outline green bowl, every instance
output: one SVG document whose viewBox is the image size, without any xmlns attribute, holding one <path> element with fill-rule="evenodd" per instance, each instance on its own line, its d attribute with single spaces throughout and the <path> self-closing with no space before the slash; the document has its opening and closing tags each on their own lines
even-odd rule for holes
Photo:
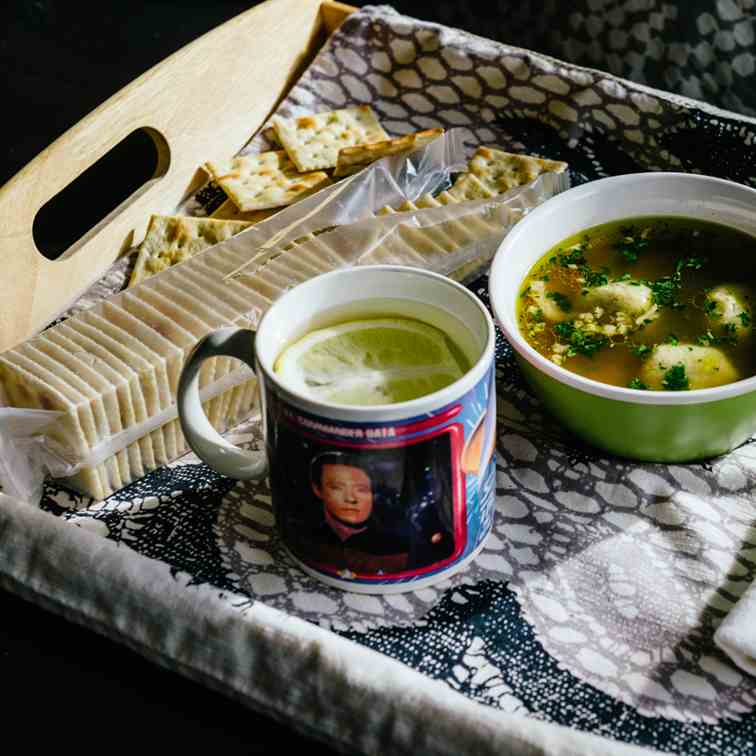
<svg viewBox="0 0 756 756">
<path fill-rule="evenodd" d="M 743 443 L 756 432 L 756 377 L 714 388 L 677 392 L 635 390 L 601 383 L 570 372 L 537 353 L 519 333 L 516 310 L 519 288 L 535 262 L 557 243 L 592 226 L 626 218 L 653 215 L 671 215 L 696 218 L 728 225 L 756 236 L 756 190 L 729 181 L 692 174 L 666 173 L 645 173 L 602 179 L 570 190 L 546 202 L 519 222 L 504 240 L 494 258 L 489 279 L 490 299 L 497 321 L 516 352 L 525 377 L 546 408 L 568 429 L 585 441 L 607 452 L 635 460 L 663 462 L 687 462 L 719 456 Z"/>
</svg>

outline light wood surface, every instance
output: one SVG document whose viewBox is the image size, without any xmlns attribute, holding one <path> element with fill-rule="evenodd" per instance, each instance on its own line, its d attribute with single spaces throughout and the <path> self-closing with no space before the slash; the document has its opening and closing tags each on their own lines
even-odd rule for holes
<svg viewBox="0 0 756 756">
<path fill-rule="evenodd" d="M 325 29 L 329 34 L 339 27 L 346 17 L 358 9 L 353 6 L 339 2 L 331 1 L 333 2 L 323 2 L 321 6 L 321 13 Z"/>
<path fill-rule="evenodd" d="M 0 353 L 41 330 L 103 274 L 120 254 L 142 239 L 151 213 L 170 213 L 205 178 L 199 167 L 205 160 L 217 160 L 238 152 L 261 126 L 329 34 L 355 9 L 341 3 L 312 0 L 268 0 L 202 36 L 154 67 L 112 97 L 49 146 L 0 189 Z M 55 261 L 47 260 L 36 248 L 32 231 L 35 215 L 46 203 L 129 134 L 142 127 L 153 137 L 159 157 L 155 176 L 83 236 Z"/>
</svg>

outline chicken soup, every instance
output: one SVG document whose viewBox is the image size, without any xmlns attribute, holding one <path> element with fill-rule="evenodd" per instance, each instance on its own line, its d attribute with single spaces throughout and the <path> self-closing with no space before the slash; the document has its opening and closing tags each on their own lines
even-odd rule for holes
<svg viewBox="0 0 756 756">
<path fill-rule="evenodd" d="M 556 245 L 534 265 L 522 285 L 518 305 L 518 325 L 523 336 L 542 356 L 575 373 L 607 384 L 646 390 L 676 391 L 713 387 L 756 375 L 756 353 L 753 347 L 752 308 L 756 284 L 756 237 L 719 224 L 683 217 L 637 217 L 592 227 Z"/>
</svg>

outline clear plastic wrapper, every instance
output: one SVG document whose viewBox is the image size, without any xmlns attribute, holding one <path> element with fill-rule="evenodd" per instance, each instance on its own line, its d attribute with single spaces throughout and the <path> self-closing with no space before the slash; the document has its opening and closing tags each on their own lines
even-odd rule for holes
<svg viewBox="0 0 756 756">
<path fill-rule="evenodd" d="M 246 231 L 82 312 L 0 356 L 0 397 L 16 409 L 0 409 L 0 416 L 0 485 L 9 496 L 37 502 L 44 476 L 66 477 L 72 487 L 99 499 L 187 451 L 178 423 L 175 396 L 181 365 L 198 340 L 217 327 L 234 324 L 253 328 L 262 312 L 284 291 L 317 274 L 350 265 L 397 264 L 422 267 L 463 281 L 482 273 L 508 230 L 528 211 L 568 187 L 567 174 L 544 174 L 531 184 L 489 199 L 458 201 L 446 191 L 452 175 L 466 166 L 460 134 L 453 130 L 415 153 L 382 159 L 366 169 L 290 207 Z M 200 387 L 209 419 L 221 430 L 227 430 L 255 411 L 255 382 L 252 372 L 225 358 L 206 361 Z M 24 384 L 37 364 L 39 373 L 30 392 Z"/>
<path fill-rule="evenodd" d="M 339 181 L 302 200 L 281 210 L 274 215 L 226 241 L 221 246 L 247 254 L 258 245 L 263 248 L 282 246 L 309 233 L 318 232 L 325 228 L 346 225 L 369 219 L 384 206 L 397 206 L 406 201 L 413 201 L 426 194 L 437 192 L 449 186 L 451 175 L 465 170 L 468 164 L 462 129 L 452 129 L 424 147 L 409 154 L 400 154 L 378 160 L 362 171 Z"/>
<path fill-rule="evenodd" d="M 53 441 L 45 435 L 46 429 L 59 418 L 60 413 L 54 411 L 0 407 L 0 487 L 3 493 L 11 497 L 27 501 L 35 501 L 39 499 L 44 478 L 47 474 L 65 475 L 71 465 L 55 453 Z"/>
<path fill-rule="evenodd" d="M 569 187 L 567 174 L 542 174 L 532 183 L 492 198 L 458 202 L 445 192 L 439 196 L 450 204 L 444 204 L 430 194 L 422 195 L 416 202 L 404 201 L 397 210 L 386 208 L 383 214 L 374 215 L 364 220 L 302 237 L 292 243 L 246 250 L 249 258 L 225 277 L 241 279 L 264 274 L 273 264 L 279 269 L 293 268 L 294 260 L 312 260 L 317 256 L 327 261 L 328 270 L 354 265 L 395 264 L 420 267 L 466 282 L 477 276 L 486 268 L 508 230 L 529 211 L 545 200 Z M 238 249 L 244 240 L 237 238 L 231 241 Z"/>
</svg>

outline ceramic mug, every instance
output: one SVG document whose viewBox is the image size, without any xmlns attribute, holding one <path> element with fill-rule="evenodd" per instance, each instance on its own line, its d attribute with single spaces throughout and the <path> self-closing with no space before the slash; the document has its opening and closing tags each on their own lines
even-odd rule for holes
<svg viewBox="0 0 756 756">
<path fill-rule="evenodd" d="M 213 332 L 199 343 L 184 365 L 178 392 L 179 418 L 189 446 L 214 470 L 236 479 L 256 479 L 269 475 L 277 529 L 284 547 L 306 572 L 333 586 L 361 593 L 386 593 L 418 590 L 460 569 L 478 553 L 492 525 L 495 497 L 495 440 L 494 327 L 490 315 L 477 297 L 464 287 L 444 277 L 418 269 L 395 266 L 368 266 L 339 270 L 308 280 L 284 294 L 264 315 L 256 332 L 230 327 Z M 313 400 L 286 387 L 274 371 L 275 360 L 287 346 L 311 331 L 338 322 L 390 315 L 417 318 L 437 327 L 463 352 L 470 367 L 456 383 L 411 401 L 371 406 L 345 405 Z M 200 404 L 199 372 L 202 361 L 219 355 L 238 358 L 255 370 L 259 381 L 266 455 L 247 453 L 222 438 L 211 426 Z"/>
</svg>

